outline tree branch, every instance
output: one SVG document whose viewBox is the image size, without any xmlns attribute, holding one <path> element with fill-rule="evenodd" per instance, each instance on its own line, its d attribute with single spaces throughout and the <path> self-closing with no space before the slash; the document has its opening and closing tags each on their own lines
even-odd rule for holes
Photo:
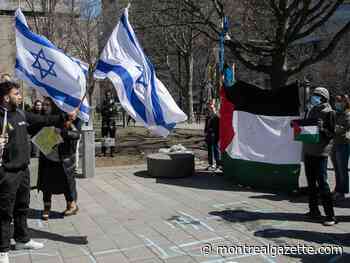
<svg viewBox="0 0 350 263">
<path fill-rule="evenodd" d="M 335 12 L 338 8 L 340 4 L 341 1 L 336 2 L 333 7 L 329 10 L 327 14 L 321 18 L 318 22 L 311 26 L 303 32 L 296 34 L 293 36 L 291 36 L 290 41 L 292 42 L 296 40 L 301 39 L 307 36 L 313 32 L 319 27 L 329 20 L 329 19 Z"/>
<path fill-rule="evenodd" d="M 293 75 L 299 72 L 308 66 L 314 64 L 314 63 L 323 59 L 330 55 L 333 50 L 334 50 L 338 43 L 341 39 L 346 33 L 350 32 L 350 22 L 348 22 L 333 38 L 328 45 L 328 46 L 318 53 L 318 54 L 303 61 L 297 66 L 293 67 L 289 70 L 288 71 L 288 75 Z"/>
</svg>

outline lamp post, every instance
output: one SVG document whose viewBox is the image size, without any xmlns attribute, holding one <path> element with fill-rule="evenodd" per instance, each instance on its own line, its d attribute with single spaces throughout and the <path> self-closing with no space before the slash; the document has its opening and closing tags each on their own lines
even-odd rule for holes
<svg viewBox="0 0 350 263">
<path fill-rule="evenodd" d="M 224 62 L 224 49 L 225 49 L 224 45 L 225 37 L 228 32 L 229 26 L 229 21 L 227 16 L 223 16 L 222 21 L 222 30 L 220 34 L 219 52 L 219 64 L 220 74 L 224 73 L 223 72 Z"/>
</svg>

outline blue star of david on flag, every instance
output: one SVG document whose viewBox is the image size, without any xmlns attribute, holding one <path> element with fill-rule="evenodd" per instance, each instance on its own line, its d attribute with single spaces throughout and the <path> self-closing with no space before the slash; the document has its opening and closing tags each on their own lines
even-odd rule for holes
<svg viewBox="0 0 350 263">
<path fill-rule="evenodd" d="M 137 84 L 141 84 L 142 86 L 146 88 L 149 85 L 146 82 L 145 78 L 145 74 L 143 68 L 139 66 L 136 66 L 136 67 L 141 73 L 141 74 L 137 80 L 136 81 Z"/>
<path fill-rule="evenodd" d="M 47 77 L 49 75 L 56 77 L 57 77 L 57 75 L 53 68 L 55 64 L 54 61 L 51 60 L 46 57 L 44 53 L 43 49 L 40 49 L 39 53 L 30 52 L 31 54 L 35 59 L 34 64 L 33 62 L 32 67 L 39 70 L 40 72 L 41 79 L 43 79 Z M 46 64 L 46 67 L 43 66 Z"/>
</svg>

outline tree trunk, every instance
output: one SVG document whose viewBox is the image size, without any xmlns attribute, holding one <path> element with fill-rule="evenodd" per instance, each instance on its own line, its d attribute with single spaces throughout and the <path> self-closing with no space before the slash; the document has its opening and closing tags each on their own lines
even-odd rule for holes
<svg viewBox="0 0 350 263">
<path fill-rule="evenodd" d="M 272 89 L 278 89 L 283 86 L 285 86 L 287 82 L 289 77 L 286 68 L 287 70 L 287 59 L 285 53 L 287 51 L 281 50 L 279 50 L 277 54 L 273 57 L 272 65 L 272 69 L 270 73 L 271 90 Z"/>
<path fill-rule="evenodd" d="M 288 80 L 288 76 L 286 72 L 282 71 L 275 71 L 270 74 L 271 89 L 278 89 L 286 85 Z"/>
<path fill-rule="evenodd" d="M 187 58 L 186 57 L 187 67 L 187 73 L 188 77 L 187 82 L 187 99 L 186 97 L 187 103 L 187 109 L 188 119 L 188 123 L 193 123 L 195 119 L 194 117 L 193 102 L 193 72 L 194 60 L 193 53 L 194 52 L 190 51 Z"/>
</svg>

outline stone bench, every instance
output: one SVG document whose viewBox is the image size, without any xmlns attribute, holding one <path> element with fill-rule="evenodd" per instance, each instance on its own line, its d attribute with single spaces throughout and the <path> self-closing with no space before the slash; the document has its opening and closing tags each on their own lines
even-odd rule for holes
<svg viewBox="0 0 350 263">
<path fill-rule="evenodd" d="M 195 169 L 194 154 L 192 153 L 154 153 L 156 154 L 151 154 L 147 156 L 147 166 L 149 175 L 156 178 L 179 178 L 191 176 L 194 174 Z"/>
</svg>

